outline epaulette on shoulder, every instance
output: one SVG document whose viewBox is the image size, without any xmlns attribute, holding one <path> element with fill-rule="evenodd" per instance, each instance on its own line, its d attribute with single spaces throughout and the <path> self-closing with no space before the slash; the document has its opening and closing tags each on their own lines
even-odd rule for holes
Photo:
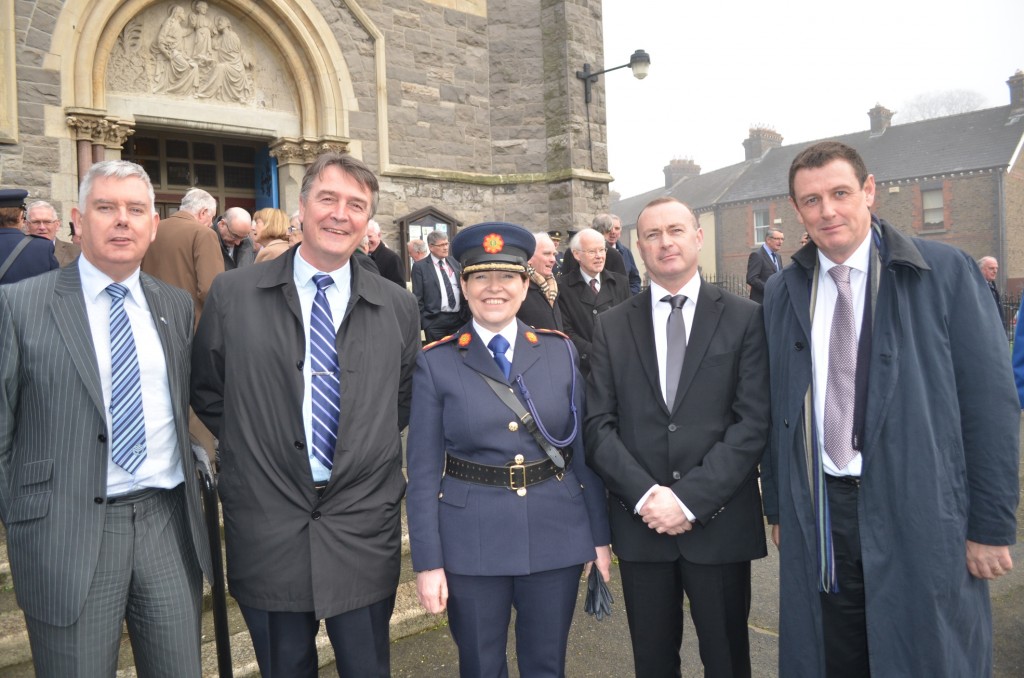
<svg viewBox="0 0 1024 678">
<path fill-rule="evenodd" d="M 423 351 L 429 350 L 441 345 L 451 342 L 457 338 L 458 332 L 453 334 L 449 335 L 430 343 L 423 347 Z"/>
<path fill-rule="evenodd" d="M 567 340 L 571 338 L 561 331 L 550 329 L 535 328 L 533 331 L 539 333 L 557 336 Z"/>
</svg>

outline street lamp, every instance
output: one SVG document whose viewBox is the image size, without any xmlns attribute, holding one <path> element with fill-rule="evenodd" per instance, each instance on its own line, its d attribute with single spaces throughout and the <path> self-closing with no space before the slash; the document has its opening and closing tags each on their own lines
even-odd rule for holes
<svg viewBox="0 0 1024 678">
<path fill-rule="evenodd" d="M 585 93 L 585 103 L 591 103 L 592 97 L 592 85 L 597 82 L 598 76 L 622 68 L 629 67 L 637 79 L 642 80 L 648 75 L 650 67 L 650 55 L 643 50 L 637 50 L 631 55 L 629 63 L 597 72 L 591 72 L 591 68 L 589 63 L 584 63 L 582 71 L 576 71 L 576 77 L 584 81 Z"/>
</svg>

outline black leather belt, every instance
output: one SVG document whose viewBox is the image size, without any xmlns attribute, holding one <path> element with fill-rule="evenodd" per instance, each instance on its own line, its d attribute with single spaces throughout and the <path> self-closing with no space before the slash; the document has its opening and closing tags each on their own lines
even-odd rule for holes
<svg viewBox="0 0 1024 678">
<path fill-rule="evenodd" d="M 833 482 L 848 485 L 859 488 L 861 484 L 861 480 L 860 476 L 837 476 L 826 474 L 826 478 L 827 482 Z"/>
<path fill-rule="evenodd" d="M 500 487 L 515 491 L 523 490 L 527 487 L 563 474 L 564 470 L 559 468 L 549 459 L 526 463 L 511 462 L 503 466 L 493 466 L 474 463 L 446 454 L 445 475 L 459 480 L 482 485 Z M 563 453 L 567 467 L 571 457 L 571 450 L 565 449 Z"/>
</svg>

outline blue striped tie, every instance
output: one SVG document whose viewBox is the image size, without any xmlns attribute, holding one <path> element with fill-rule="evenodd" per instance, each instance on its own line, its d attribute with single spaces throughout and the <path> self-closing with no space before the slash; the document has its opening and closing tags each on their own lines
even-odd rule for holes
<svg viewBox="0 0 1024 678">
<path fill-rule="evenodd" d="M 340 400 L 339 361 L 335 343 L 336 335 L 333 318 L 325 290 L 335 282 L 328 274 L 318 273 L 312 277 L 317 289 L 312 308 L 310 326 L 310 335 L 312 406 L 312 447 L 314 456 L 327 469 L 332 469 L 334 452 L 336 446 L 340 413 Z"/>
<path fill-rule="evenodd" d="M 110 317 L 111 385 L 110 409 L 112 441 L 111 445 L 112 461 L 132 475 L 146 459 L 146 437 L 139 367 L 131 325 L 124 307 L 124 299 L 128 292 L 127 287 L 118 283 L 113 283 L 105 289 L 111 298 Z"/>
</svg>

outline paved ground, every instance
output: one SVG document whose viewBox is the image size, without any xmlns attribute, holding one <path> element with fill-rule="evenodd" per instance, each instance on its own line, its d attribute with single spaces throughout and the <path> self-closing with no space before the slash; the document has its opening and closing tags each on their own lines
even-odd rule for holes
<svg viewBox="0 0 1024 678">
<path fill-rule="evenodd" d="M 582 585 L 568 650 L 567 675 L 576 678 L 622 678 L 632 676 L 632 661 L 624 610 L 616 571 L 611 586 L 616 600 L 612 618 L 597 622 L 581 611 L 585 589 Z M 995 642 L 994 678 L 1019 678 L 1024 675 L 1024 500 L 1018 510 L 1018 545 L 1011 548 L 1016 570 L 994 582 L 991 588 Z M 777 577 L 778 563 L 775 548 L 769 544 L 769 556 L 753 564 L 753 596 L 750 620 L 753 675 L 757 677 L 773 677 L 777 675 L 777 632 L 778 624 Z M 397 641 L 392 646 L 392 667 L 395 678 L 453 678 L 458 676 L 456 649 L 446 626 L 441 625 L 433 630 Z M 703 674 L 691 625 L 687 619 L 682 652 L 684 678 L 700 678 Z M 514 639 L 508 650 L 511 678 L 519 678 L 515 665 Z M 336 676 L 332 667 L 321 671 L 321 678 Z"/>
<path fill-rule="evenodd" d="M 612 589 L 616 600 L 613 616 L 598 623 L 582 611 L 582 588 L 568 650 L 567 675 L 578 678 L 623 678 L 633 675 L 630 644 L 617 578 L 613 578 Z M 995 678 L 1018 678 L 1024 674 L 1024 546 L 1017 545 L 1013 553 L 1017 569 L 992 587 L 995 640 Z M 769 557 L 753 565 L 753 599 L 750 626 L 753 676 L 769 677 L 777 675 L 777 589 L 775 580 L 778 563 L 772 546 Z M 456 648 L 445 625 L 433 630 L 400 640 L 392 645 L 392 668 L 394 678 L 454 678 L 458 676 Z M 687 619 L 682 656 L 684 678 L 700 678 L 703 674 L 691 625 Z M 509 648 L 510 677 L 518 678 L 513 640 Z M 321 678 L 328 678 L 337 675 L 332 668 L 321 670 Z"/>
</svg>

